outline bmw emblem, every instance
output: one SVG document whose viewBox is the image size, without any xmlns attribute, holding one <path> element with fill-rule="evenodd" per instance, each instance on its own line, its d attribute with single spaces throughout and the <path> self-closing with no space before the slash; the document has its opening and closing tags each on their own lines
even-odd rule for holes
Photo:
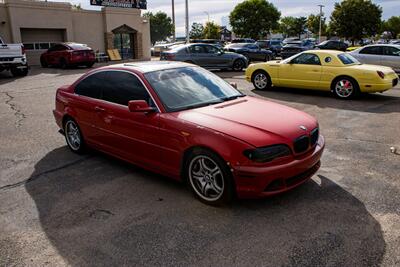
<svg viewBox="0 0 400 267">
<path fill-rule="evenodd" d="M 307 128 L 304 126 L 302 125 L 298 127 L 301 128 L 299 129 L 306 131 L 307 131 Z"/>
</svg>

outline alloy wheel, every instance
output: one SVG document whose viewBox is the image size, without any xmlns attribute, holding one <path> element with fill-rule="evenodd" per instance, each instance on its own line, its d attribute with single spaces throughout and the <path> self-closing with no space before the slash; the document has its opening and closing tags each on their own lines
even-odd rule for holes
<svg viewBox="0 0 400 267">
<path fill-rule="evenodd" d="M 68 144 L 72 150 L 77 151 L 80 149 L 82 140 L 81 135 L 79 129 L 77 125 L 74 121 L 70 120 L 65 124 L 65 131 L 66 139 Z"/>
<path fill-rule="evenodd" d="M 255 85 L 257 89 L 264 89 L 266 88 L 268 84 L 268 80 L 267 76 L 263 73 L 258 73 L 254 78 L 254 85 Z"/>
<path fill-rule="evenodd" d="M 346 79 L 341 79 L 336 83 L 335 88 L 335 94 L 341 98 L 348 98 L 352 96 L 355 90 L 353 83 L 350 80 Z"/>
<path fill-rule="evenodd" d="M 235 71 L 239 71 L 243 69 L 244 67 L 244 61 L 240 59 L 239 59 L 235 61 L 233 67 L 233 68 Z"/>
<path fill-rule="evenodd" d="M 197 195 L 207 201 L 217 201 L 223 195 L 224 191 L 225 184 L 222 170 L 214 160 L 207 156 L 203 155 L 199 155 L 191 160 L 189 167 L 189 179 L 193 189 Z"/>
</svg>

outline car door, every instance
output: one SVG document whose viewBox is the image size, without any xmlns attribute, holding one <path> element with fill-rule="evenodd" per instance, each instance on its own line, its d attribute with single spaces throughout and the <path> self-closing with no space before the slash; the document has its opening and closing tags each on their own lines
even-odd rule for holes
<svg viewBox="0 0 400 267">
<path fill-rule="evenodd" d="M 248 44 L 250 45 L 246 45 L 246 47 L 248 50 L 249 56 L 250 54 L 250 59 L 255 60 L 262 60 L 262 62 L 265 58 L 265 56 L 262 52 L 259 46 L 258 46 L 254 44 Z"/>
<path fill-rule="evenodd" d="M 303 53 L 293 59 L 290 62 L 279 64 L 278 79 L 279 86 L 296 88 L 313 89 L 318 89 L 320 84 L 322 69 L 320 58 L 316 54 L 310 53 Z"/>
<path fill-rule="evenodd" d="M 357 59 L 362 63 L 367 64 L 372 64 L 379 65 L 381 64 L 382 50 L 382 46 L 369 46 L 360 50 L 358 53 Z"/>
<path fill-rule="evenodd" d="M 228 66 L 229 64 L 227 58 L 216 46 L 210 45 L 205 45 L 204 48 L 207 54 L 207 56 L 205 60 L 206 61 L 205 65 L 210 68 L 215 67 L 219 67 Z"/>
<path fill-rule="evenodd" d="M 396 70 L 400 70 L 400 49 L 395 47 L 389 46 L 384 46 L 383 49 L 383 53 L 381 63 L 382 65 L 391 67 Z"/>
<path fill-rule="evenodd" d="M 192 45 L 188 48 L 190 55 L 191 61 L 200 66 L 205 67 L 207 66 L 207 58 L 208 56 L 204 47 L 204 45 Z"/>
<path fill-rule="evenodd" d="M 105 149 L 106 150 L 129 160 L 151 166 L 155 166 L 160 159 L 159 113 L 158 108 L 139 77 L 129 71 L 116 70 L 106 72 L 106 81 L 102 89 L 102 98 L 103 102 L 97 108 L 96 113 L 96 126 L 98 130 L 98 137 Z M 128 106 L 129 100 L 145 100 L 150 106 L 154 106 L 157 111 L 148 113 L 142 112 L 130 112 Z"/>
<path fill-rule="evenodd" d="M 76 84 L 74 90 L 73 100 L 68 104 L 70 109 L 76 114 L 75 118 L 82 131 L 83 135 L 87 142 L 91 142 L 98 143 L 98 136 L 96 130 L 95 124 L 96 116 L 96 107 L 100 106 L 102 102 L 101 97 L 102 87 L 106 81 L 105 72 L 96 72 L 98 73 L 91 74 L 80 81 Z"/>
</svg>

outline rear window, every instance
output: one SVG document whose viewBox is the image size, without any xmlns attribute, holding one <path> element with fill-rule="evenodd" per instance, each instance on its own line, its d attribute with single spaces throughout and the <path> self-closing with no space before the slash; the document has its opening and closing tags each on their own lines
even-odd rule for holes
<svg viewBox="0 0 400 267">
<path fill-rule="evenodd" d="M 68 44 L 68 46 L 74 50 L 86 50 L 91 48 L 87 47 L 87 45 L 83 44 Z"/>
<path fill-rule="evenodd" d="M 344 53 L 343 54 L 339 54 L 338 57 L 342 63 L 346 65 L 355 64 L 360 64 L 360 62 L 352 56 L 348 54 Z"/>
</svg>

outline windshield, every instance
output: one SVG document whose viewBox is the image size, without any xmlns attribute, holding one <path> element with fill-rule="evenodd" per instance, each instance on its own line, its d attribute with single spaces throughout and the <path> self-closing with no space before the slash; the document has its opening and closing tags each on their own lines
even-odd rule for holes
<svg viewBox="0 0 400 267">
<path fill-rule="evenodd" d="M 172 112 L 182 110 L 196 108 L 213 104 L 215 104 L 234 99 L 244 96 L 224 80 L 215 75 L 210 72 L 198 67 L 182 67 L 184 68 L 171 69 L 151 72 L 144 75 L 153 88 L 163 103 L 168 112 Z"/>
<path fill-rule="evenodd" d="M 343 54 L 339 54 L 338 57 L 342 63 L 346 65 L 355 64 L 362 64 L 359 61 L 352 56 L 348 54 L 344 53 Z"/>
</svg>

